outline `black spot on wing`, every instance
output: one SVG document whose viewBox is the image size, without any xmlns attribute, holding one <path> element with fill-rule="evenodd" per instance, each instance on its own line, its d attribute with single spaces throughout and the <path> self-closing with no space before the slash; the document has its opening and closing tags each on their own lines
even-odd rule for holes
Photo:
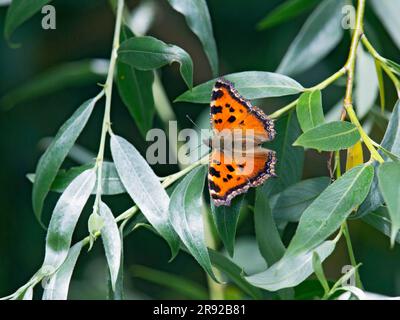
<svg viewBox="0 0 400 320">
<path fill-rule="evenodd" d="M 231 180 L 233 178 L 232 175 L 229 174 L 226 176 L 228 180 Z"/>
<path fill-rule="evenodd" d="M 222 97 L 224 94 L 222 90 L 215 90 L 217 91 L 213 91 L 212 94 L 211 100 L 216 100 Z"/>
<path fill-rule="evenodd" d="M 210 167 L 209 170 L 210 175 L 220 178 L 221 176 L 220 177 L 220 172 L 214 168 L 212 167 Z"/>
<path fill-rule="evenodd" d="M 232 115 L 232 117 L 231 115 L 228 119 L 228 122 L 233 123 L 235 120 L 236 122 L 236 117 Z"/>
<path fill-rule="evenodd" d="M 232 107 L 231 106 L 229 110 L 231 113 L 236 111 L 235 110 L 233 107 Z"/>
<path fill-rule="evenodd" d="M 209 180 L 209 188 L 214 191 L 216 192 L 220 192 L 221 190 L 221 188 L 211 180 Z"/>
<path fill-rule="evenodd" d="M 226 167 L 230 172 L 234 172 L 236 170 L 230 165 L 226 165 Z"/>
<path fill-rule="evenodd" d="M 211 109 L 211 114 L 215 114 L 222 113 L 222 107 L 220 106 L 212 106 Z"/>
</svg>

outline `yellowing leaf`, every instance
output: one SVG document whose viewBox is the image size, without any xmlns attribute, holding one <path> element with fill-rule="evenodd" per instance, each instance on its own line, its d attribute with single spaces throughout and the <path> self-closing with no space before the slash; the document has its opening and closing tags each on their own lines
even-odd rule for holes
<svg viewBox="0 0 400 320">
<path fill-rule="evenodd" d="M 348 171 L 354 167 L 355 167 L 363 163 L 364 163 L 363 155 L 363 151 L 361 141 L 359 141 L 351 147 L 347 149 L 346 172 L 347 171 Z"/>
</svg>

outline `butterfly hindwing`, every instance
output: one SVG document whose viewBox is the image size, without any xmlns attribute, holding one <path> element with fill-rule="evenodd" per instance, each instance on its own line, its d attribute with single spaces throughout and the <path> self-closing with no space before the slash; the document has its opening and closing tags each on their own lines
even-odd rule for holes
<svg viewBox="0 0 400 320">
<path fill-rule="evenodd" d="M 261 184 L 268 178 L 275 175 L 274 169 L 276 161 L 275 152 L 270 150 L 259 147 L 253 153 L 246 153 L 242 159 L 238 161 L 233 157 L 220 150 L 213 150 L 210 157 L 208 180 L 210 195 L 216 206 L 223 205 L 230 205 L 231 200 L 236 196 L 245 192 L 251 187 L 257 186 Z"/>
</svg>

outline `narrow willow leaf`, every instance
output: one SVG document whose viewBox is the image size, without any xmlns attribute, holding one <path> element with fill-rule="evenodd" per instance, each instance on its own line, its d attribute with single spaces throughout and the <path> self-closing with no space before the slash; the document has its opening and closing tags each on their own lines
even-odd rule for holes
<svg viewBox="0 0 400 320">
<path fill-rule="evenodd" d="M 205 240 L 204 228 L 202 214 L 202 194 L 204 186 L 206 171 L 207 168 L 204 165 L 193 170 L 183 178 L 181 182 L 177 185 L 172 194 L 169 208 L 170 220 L 176 232 L 191 254 L 210 276 L 216 281 L 218 281 L 213 272 Z"/>
<path fill-rule="evenodd" d="M 105 78 L 107 67 L 107 60 L 94 59 L 92 60 L 84 60 L 66 63 L 54 67 L 36 76 L 24 83 L 20 86 L 10 91 L 0 99 L 0 107 L 6 110 L 10 109 L 19 104 L 38 98 L 47 96 L 52 93 L 66 88 L 82 86 L 82 85 L 91 84 L 102 80 Z"/>
<path fill-rule="evenodd" d="M 56 271 L 62 264 L 67 257 L 70 246 L 73 233 L 77 222 L 94 186 L 96 179 L 96 173 L 94 169 L 90 169 L 80 174 L 67 188 L 58 200 L 53 212 L 48 229 L 46 240 L 46 251 L 42 269 L 49 270 L 49 273 Z"/>
<path fill-rule="evenodd" d="M 254 224 L 256 237 L 260 252 L 269 266 L 275 263 L 283 256 L 285 252 L 285 248 L 282 242 L 274 221 L 269 203 L 268 198 L 262 191 L 259 187 L 256 192 L 256 198 L 254 210 Z"/>
<path fill-rule="evenodd" d="M 257 287 L 270 291 L 276 291 L 285 288 L 293 287 L 299 284 L 309 277 L 313 272 L 313 266 L 312 262 L 313 254 L 315 251 L 323 262 L 333 251 L 335 247 L 335 241 L 325 241 L 313 250 L 295 254 L 290 254 L 286 253 L 283 258 L 266 270 L 262 272 L 244 278 L 249 282 L 249 283 Z"/>
<path fill-rule="evenodd" d="M 400 22 L 397 15 L 400 10 L 400 4 L 398 1 L 388 0 L 372 0 L 371 3 L 372 7 L 386 29 L 399 49 L 400 49 Z"/>
<path fill-rule="evenodd" d="M 303 93 L 300 97 L 296 107 L 297 117 L 301 128 L 303 132 L 305 132 L 324 123 L 325 121 L 322 106 L 322 98 L 320 89 L 313 91 L 308 91 Z"/>
<path fill-rule="evenodd" d="M 68 296 L 69 287 L 72 275 L 78 258 L 80 254 L 81 250 L 84 245 L 84 241 L 80 241 L 74 245 L 69 249 L 68 254 L 65 260 L 58 270 L 52 275 L 50 277 L 46 283 L 43 294 L 42 300 L 67 300 Z"/>
<path fill-rule="evenodd" d="M 342 15 L 342 8 L 346 0 L 323 0 L 318 6 L 305 23 L 297 36 L 290 46 L 279 66 L 276 72 L 291 75 L 298 74 L 311 67 L 324 58 L 341 40 L 343 33 L 343 29 L 341 25 Z"/>
<path fill-rule="evenodd" d="M 121 98 L 134 120 L 143 137 L 145 137 L 148 130 L 151 129 L 155 112 L 154 100 L 153 96 L 152 87 L 154 80 L 154 71 L 145 71 L 139 70 L 125 63 L 118 59 L 117 64 L 117 73 L 116 82 Z M 124 26 L 121 30 L 121 42 L 134 37 L 133 33 L 128 29 L 130 28 Z"/>
<path fill-rule="evenodd" d="M 374 58 L 367 53 L 360 45 L 358 48 L 356 63 L 356 69 L 355 73 L 356 87 L 354 92 L 354 96 L 355 104 L 359 118 L 363 118 L 369 111 L 373 106 L 378 95 L 378 78 L 376 74 Z"/>
<path fill-rule="evenodd" d="M 253 286 L 243 278 L 243 270 L 229 259 L 220 253 L 214 250 L 210 249 L 208 250 L 210 257 L 211 261 L 214 266 L 222 272 L 234 283 L 242 290 L 247 294 L 254 299 L 258 299 L 258 300 L 263 298 L 263 294 L 261 290 Z"/>
<path fill-rule="evenodd" d="M 381 143 L 383 147 L 395 155 L 400 157 L 400 102 L 398 101 L 393 109 L 385 134 Z M 383 199 L 379 190 L 379 186 L 377 176 L 375 175 L 371 188 L 370 192 L 365 200 L 360 207 L 358 211 L 354 216 L 354 218 L 359 218 L 375 210 L 380 207 L 383 203 Z M 386 161 L 389 157 L 381 152 L 381 154 Z M 379 164 L 375 163 L 374 162 L 375 169 Z"/>
<path fill-rule="evenodd" d="M 124 300 L 125 296 L 124 295 L 124 246 L 123 242 L 124 234 L 124 229 L 125 225 L 124 223 L 120 225 L 119 232 L 119 236 L 121 240 L 120 245 L 121 243 L 120 254 L 120 259 L 119 268 L 116 280 L 115 286 L 113 289 L 112 285 L 111 274 L 108 274 L 108 299 L 111 300 Z M 143 215 L 140 216 L 143 217 Z"/>
<path fill-rule="evenodd" d="M 86 124 L 98 99 L 97 97 L 87 101 L 81 105 L 59 130 L 52 142 L 40 159 L 37 166 L 36 171 L 35 181 L 33 186 L 32 197 L 33 208 L 37 219 L 41 223 L 42 210 L 44 201 L 64 160 Z"/>
<path fill-rule="evenodd" d="M 148 281 L 162 286 L 174 291 L 182 295 L 186 298 L 192 299 L 203 300 L 208 299 L 208 292 L 201 286 L 195 282 L 189 280 L 179 275 L 174 274 L 153 269 L 143 266 L 136 265 L 132 266 L 130 270 L 134 277 L 140 278 Z"/>
<path fill-rule="evenodd" d="M 392 226 L 388 211 L 386 207 L 381 207 L 366 215 L 361 218 L 362 220 L 389 237 L 391 236 Z M 396 237 L 396 242 L 400 244 L 400 234 L 398 233 Z"/>
<path fill-rule="evenodd" d="M 328 187 L 320 194 L 304 212 L 300 219 L 298 227 L 294 236 L 292 239 L 287 251 L 291 253 L 308 251 L 316 247 L 337 230 L 350 213 L 364 200 L 368 193 L 371 185 L 374 173 L 374 169 L 372 165 L 361 165 L 347 172 Z"/>
<path fill-rule="evenodd" d="M 301 181 L 287 188 L 281 192 L 271 197 L 270 203 L 274 218 L 279 221 L 298 222 L 304 211 L 330 184 L 330 178 L 326 177 L 319 177 Z"/>
<path fill-rule="evenodd" d="M 131 38 L 122 43 L 121 44 L 118 53 L 119 60 L 139 70 L 153 70 L 174 62 L 178 62 L 180 65 L 180 72 L 185 82 L 190 89 L 192 88 L 193 80 L 193 63 L 188 53 L 178 46 L 167 44 L 153 37 L 147 36 L 137 37 Z"/>
<path fill-rule="evenodd" d="M 41 10 L 42 7 L 52 1 L 50 0 L 28 0 L 30 1 L 22 0 L 13 0 L 9 8 L 8 9 L 5 21 L 4 28 L 4 34 L 7 41 L 9 41 L 12 34 L 19 26 L 31 17 L 36 13 Z"/>
<path fill-rule="evenodd" d="M 317 252 L 315 251 L 313 251 L 312 263 L 314 272 L 321 284 L 324 289 L 325 293 L 328 293 L 329 291 L 329 285 L 324 272 L 323 269 L 321 260 Z"/>
<path fill-rule="evenodd" d="M 130 196 L 147 219 L 152 225 L 168 243 L 171 248 L 172 256 L 175 256 L 179 248 L 179 240 L 170 223 L 168 215 L 169 198 L 165 190 L 162 186 L 158 178 L 145 160 L 136 149 L 136 148 L 123 138 L 112 134 L 111 141 L 111 150 L 115 165 L 121 180 Z"/>
<path fill-rule="evenodd" d="M 113 291 L 115 291 L 115 285 L 117 280 L 118 274 L 120 267 L 122 242 L 118 228 L 113 215 L 111 211 L 105 203 L 100 202 L 99 211 L 100 216 L 103 218 L 104 224 L 101 230 L 101 235 L 104 247 L 111 278 L 111 282 Z"/>
<path fill-rule="evenodd" d="M 232 200 L 231 206 L 222 206 L 216 207 L 211 200 L 211 210 L 213 218 L 218 234 L 230 256 L 232 257 L 234 253 L 234 248 L 236 232 L 237 224 L 239 219 L 240 211 L 245 195 L 241 195 Z"/>
<path fill-rule="evenodd" d="M 266 195 L 267 194 L 272 195 L 299 181 L 302 177 L 304 158 L 304 150 L 300 147 L 293 146 L 293 144 L 299 136 L 301 132 L 296 116 L 296 113 L 292 111 L 287 115 L 277 120 L 275 124 L 276 131 L 280 133 L 276 137 L 267 147 L 276 152 L 278 161 L 276 166 L 277 178 L 267 180 L 267 182 L 260 187 Z"/>
<path fill-rule="evenodd" d="M 207 56 L 212 70 L 213 76 L 218 76 L 218 58 L 217 49 L 213 33 L 210 15 L 209 12 L 206 1 L 204 0 L 168 0 L 171 6 L 185 17 L 187 25 L 199 39 Z"/>
<path fill-rule="evenodd" d="M 400 183 L 399 185 L 400 177 L 400 162 L 385 162 L 379 166 L 378 171 L 379 188 L 380 188 L 383 198 L 385 201 L 391 220 L 392 225 L 391 236 L 391 245 L 393 246 L 397 235 L 400 228 Z"/>
<path fill-rule="evenodd" d="M 123 193 L 127 193 L 119 177 L 116 169 L 114 163 L 106 161 L 104 161 L 102 171 L 103 169 L 102 180 L 102 195 L 115 195 Z M 80 166 L 71 168 L 67 170 L 61 169 L 58 173 L 51 186 L 50 191 L 61 193 L 65 190 L 68 186 L 79 174 L 88 169 L 94 167 L 94 163 L 91 163 Z M 27 174 L 27 178 L 33 183 L 35 179 L 35 174 Z M 92 191 L 92 194 L 96 194 L 97 190 L 96 185 Z"/>
<path fill-rule="evenodd" d="M 346 172 L 351 170 L 352 168 L 364 163 L 363 152 L 361 141 L 359 141 L 351 147 L 347 149 L 346 169 Z"/>
<path fill-rule="evenodd" d="M 337 121 L 335 122 L 327 123 L 314 128 L 304 133 L 294 142 L 293 146 L 302 146 L 305 148 L 311 148 L 324 151 L 335 151 L 348 148 L 354 145 L 360 139 L 360 135 L 356 126 L 349 122 L 341 121 Z"/>
<path fill-rule="evenodd" d="M 226 79 L 234 83 L 235 87 L 241 95 L 248 99 L 253 99 L 291 95 L 302 92 L 304 89 L 298 82 L 286 76 L 280 74 L 260 71 L 247 71 L 245 72 L 235 73 L 224 76 Z M 210 93 L 217 79 L 214 79 L 197 86 L 191 90 L 187 91 L 175 99 L 175 102 L 208 103 L 210 102 Z"/>
<path fill-rule="evenodd" d="M 269 28 L 276 26 L 297 16 L 309 10 L 317 4 L 319 0 L 288 0 L 280 5 L 269 13 L 267 16 L 258 23 L 257 28 L 261 30 Z"/>
</svg>

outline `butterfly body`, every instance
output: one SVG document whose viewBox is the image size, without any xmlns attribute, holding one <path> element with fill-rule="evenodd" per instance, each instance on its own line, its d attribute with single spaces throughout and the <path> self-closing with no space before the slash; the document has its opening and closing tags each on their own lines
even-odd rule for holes
<svg viewBox="0 0 400 320">
<path fill-rule="evenodd" d="M 224 79 L 218 79 L 213 89 L 211 101 L 210 119 L 213 132 L 213 136 L 207 143 L 212 148 L 209 164 L 208 182 L 211 198 L 216 206 L 223 205 L 229 206 L 234 197 L 245 192 L 251 187 L 255 187 L 261 184 L 270 177 L 275 176 L 274 168 L 276 161 L 275 152 L 262 147 L 262 143 L 273 140 L 275 133 L 273 121 L 266 116 L 262 110 L 253 106 L 237 92 L 232 83 Z"/>
</svg>

